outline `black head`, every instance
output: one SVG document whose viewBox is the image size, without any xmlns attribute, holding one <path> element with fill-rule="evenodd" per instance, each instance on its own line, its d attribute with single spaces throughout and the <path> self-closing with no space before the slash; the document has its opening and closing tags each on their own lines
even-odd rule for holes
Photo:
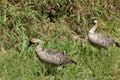
<svg viewBox="0 0 120 80">
<path fill-rule="evenodd" d="M 40 44 L 43 45 L 43 41 L 39 40 L 41 39 L 35 38 L 31 38 L 29 41 L 29 45 L 27 46 L 31 46 L 33 44 L 38 44 L 36 45 Z"/>
<path fill-rule="evenodd" d="M 97 24 L 97 18 L 96 17 L 92 17 L 89 22 L 89 23 L 93 25 Z"/>
</svg>

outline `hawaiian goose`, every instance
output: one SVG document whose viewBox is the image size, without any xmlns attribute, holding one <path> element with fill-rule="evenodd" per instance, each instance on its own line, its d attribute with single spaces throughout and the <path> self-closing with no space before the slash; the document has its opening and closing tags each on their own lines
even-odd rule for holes
<svg viewBox="0 0 120 80">
<path fill-rule="evenodd" d="M 91 19 L 93 26 L 89 31 L 88 34 L 88 39 L 91 45 L 95 47 L 102 48 L 108 49 L 106 48 L 109 46 L 115 44 L 115 46 L 120 47 L 120 46 L 115 40 L 110 37 L 104 36 L 95 32 L 98 27 L 98 23 L 97 19 L 93 18 L 94 19 Z"/>
<path fill-rule="evenodd" d="M 36 38 L 32 38 L 31 41 L 33 43 L 37 43 L 38 44 L 36 48 L 37 55 L 40 60 L 45 63 L 53 66 L 61 66 L 67 64 L 73 63 L 76 64 L 76 62 L 72 60 L 69 58 L 67 58 L 69 57 L 62 52 L 59 52 L 51 50 L 47 50 L 43 49 L 43 42 L 40 40 Z"/>
</svg>

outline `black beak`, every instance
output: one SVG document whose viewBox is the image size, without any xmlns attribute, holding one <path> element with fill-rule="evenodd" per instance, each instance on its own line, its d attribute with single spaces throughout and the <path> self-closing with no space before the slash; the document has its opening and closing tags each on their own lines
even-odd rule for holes
<svg viewBox="0 0 120 80">
<path fill-rule="evenodd" d="M 89 25 L 95 25 L 94 21 L 98 19 L 94 17 L 90 19 L 89 20 Z"/>
<path fill-rule="evenodd" d="M 32 43 L 29 39 L 28 47 L 29 47 L 33 44 L 35 43 Z"/>
</svg>

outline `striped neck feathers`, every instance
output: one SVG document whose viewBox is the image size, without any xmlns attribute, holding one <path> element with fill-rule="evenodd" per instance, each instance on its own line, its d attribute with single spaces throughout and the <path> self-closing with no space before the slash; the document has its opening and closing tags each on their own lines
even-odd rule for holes
<svg viewBox="0 0 120 80">
<path fill-rule="evenodd" d="M 98 26 L 97 22 L 89 31 L 89 33 L 90 33 L 94 34 Z"/>
<path fill-rule="evenodd" d="M 36 51 L 42 51 L 43 49 L 43 45 L 40 43 L 39 43 L 36 48 Z"/>
</svg>

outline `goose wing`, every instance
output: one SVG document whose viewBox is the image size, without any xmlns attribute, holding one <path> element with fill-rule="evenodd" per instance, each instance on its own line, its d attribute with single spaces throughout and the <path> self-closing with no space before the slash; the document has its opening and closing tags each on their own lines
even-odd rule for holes
<svg viewBox="0 0 120 80">
<path fill-rule="evenodd" d="M 50 56 L 50 61 L 54 64 L 59 65 L 63 65 L 69 63 L 75 63 L 76 65 L 76 62 L 72 60 L 63 52 L 59 52 L 55 50 L 48 50 L 49 58 Z"/>
<path fill-rule="evenodd" d="M 100 34 L 95 34 L 91 37 L 90 41 L 95 44 L 102 47 L 106 48 L 112 44 L 114 44 L 114 40 L 110 37 L 108 36 L 104 36 Z"/>
</svg>

